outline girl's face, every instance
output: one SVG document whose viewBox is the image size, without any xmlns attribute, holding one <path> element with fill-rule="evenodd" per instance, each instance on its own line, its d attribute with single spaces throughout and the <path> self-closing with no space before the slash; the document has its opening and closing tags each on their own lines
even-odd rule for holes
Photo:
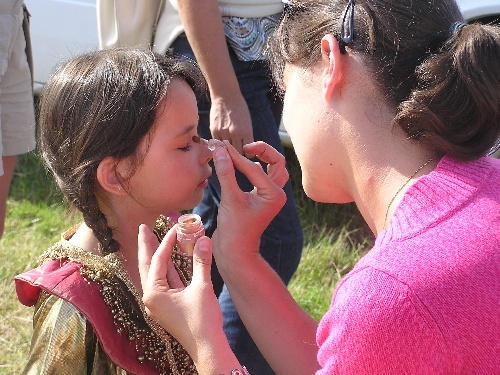
<svg viewBox="0 0 500 375">
<path fill-rule="evenodd" d="M 137 203 L 144 209 L 152 211 L 157 216 L 161 213 L 191 209 L 201 201 L 204 189 L 208 186 L 207 178 L 211 175 L 212 171 L 208 163 L 212 157 L 212 153 L 206 146 L 193 142 L 192 137 L 197 134 L 198 113 L 195 95 L 189 85 L 181 79 L 174 79 L 169 83 L 167 97 L 160 103 L 152 130 L 141 143 L 139 152 L 143 153 L 143 160 L 132 175 L 124 185 L 132 198 Z"/>
</svg>

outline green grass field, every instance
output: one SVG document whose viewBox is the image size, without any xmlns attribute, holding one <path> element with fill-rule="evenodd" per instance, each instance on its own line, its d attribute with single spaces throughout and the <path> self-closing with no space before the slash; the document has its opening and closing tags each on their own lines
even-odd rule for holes
<svg viewBox="0 0 500 375">
<path fill-rule="evenodd" d="M 62 232 L 80 221 L 80 215 L 70 213 L 47 174 L 35 152 L 19 158 L 8 201 L 7 215 L 5 233 L 0 242 L 0 254 L 2 261 L 0 272 L 0 374 L 20 374 L 28 355 L 31 332 L 31 324 L 33 309 L 22 306 L 16 299 L 13 281 L 15 275 L 35 266 L 39 255 L 52 244 L 58 240 Z M 287 157 L 296 201 L 305 233 L 305 245 L 301 262 L 298 270 L 289 286 L 289 290 L 302 307 L 318 320 L 328 308 L 332 292 L 339 279 L 349 271 L 373 240 L 356 209 L 352 204 L 344 205 L 328 205 L 315 203 L 305 196 L 301 188 L 299 167 L 293 151 L 287 150 Z"/>
</svg>

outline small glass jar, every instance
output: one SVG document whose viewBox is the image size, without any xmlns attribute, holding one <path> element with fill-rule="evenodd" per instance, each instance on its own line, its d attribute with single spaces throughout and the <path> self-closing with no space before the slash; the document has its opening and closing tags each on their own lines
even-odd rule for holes
<svg viewBox="0 0 500 375">
<path fill-rule="evenodd" d="M 178 218 L 177 235 L 177 244 L 179 252 L 181 252 L 189 256 L 193 256 L 194 247 L 195 243 L 200 237 L 204 236 L 205 232 L 203 224 L 199 215 L 191 213 L 183 215 Z"/>
</svg>

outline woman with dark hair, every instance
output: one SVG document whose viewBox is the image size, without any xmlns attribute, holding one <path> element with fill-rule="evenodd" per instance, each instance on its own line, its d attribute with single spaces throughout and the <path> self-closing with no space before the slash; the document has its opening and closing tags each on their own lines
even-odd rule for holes
<svg viewBox="0 0 500 375">
<path fill-rule="evenodd" d="M 197 245 L 193 283 L 185 289 L 176 284 L 157 260 L 168 254 L 169 242 L 163 243 L 149 262 L 156 244 L 144 229 L 140 231 L 141 277 L 145 289 L 144 300 L 149 312 L 174 334 L 194 357 L 200 374 L 224 374 L 244 372 L 231 355 L 220 332 L 218 307 L 211 298 L 207 262 L 212 248 L 218 267 L 246 327 L 277 374 L 499 374 L 500 370 L 500 161 L 486 155 L 498 148 L 500 132 L 500 28 L 492 25 L 465 24 L 455 1 L 397 0 L 289 1 L 283 18 L 271 41 L 270 54 L 274 77 L 284 93 L 283 119 L 301 166 L 304 191 L 315 201 L 330 203 L 354 202 L 376 237 L 374 246 L 336 287 L 330 308 L 318 324 L 301 309 L 257 253 L 259 230 L 282 203 L 280 167 L 284 164 L 272 149 L 261 146 L 270 166 L 267 179 L 264 172 L 242 160 L 232 149 L 216 149 L 214 161 L 223 192 L 217 230 L 211 241 L 202 238 Z M 233 164 L 248 175 L 257 188 L 249 195 L 237 190 L 231 168 Z M 183 314 L 193 296 L 206 302 L 198 314 Z M 177 321 L 162 319 L 177 312 Z"/>
</svg>

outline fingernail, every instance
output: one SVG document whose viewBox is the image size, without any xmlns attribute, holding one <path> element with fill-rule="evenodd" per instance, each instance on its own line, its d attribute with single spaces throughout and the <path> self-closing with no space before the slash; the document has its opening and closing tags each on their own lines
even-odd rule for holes
<svg viewBox="0 0 500 375">
<path fill-rule="evenodd" d="M 203 238 L 201 238 L 199 242 L 199 247 L 200 251 L 205 252 L 207 252 L 209 247 L 208 248 L 208 243 L 207 239 Z"/>
<path fill-rule="evenodd" d="M 227 152 L 224 147 L 215 147 L 215 149 L 213 152 L 213 159 L 217 162 L 223 161 L 227 160 Z"/>
<path fill-rule="evenodd" d="M 140 224 L 138 228 L 139 232 L 140 233 L 141 233 L 145 234 L 150 232 L 149 227 L 145 224 Z"/>
<path fill-rule="evenodd" d="M 217 147 L 222 147 L 227 148 L 227 147 L 224 142 L 221 141 L 217 139 L 209 139 L 207 145 L 210 151 L 214 151 Z"/>
</svg>

